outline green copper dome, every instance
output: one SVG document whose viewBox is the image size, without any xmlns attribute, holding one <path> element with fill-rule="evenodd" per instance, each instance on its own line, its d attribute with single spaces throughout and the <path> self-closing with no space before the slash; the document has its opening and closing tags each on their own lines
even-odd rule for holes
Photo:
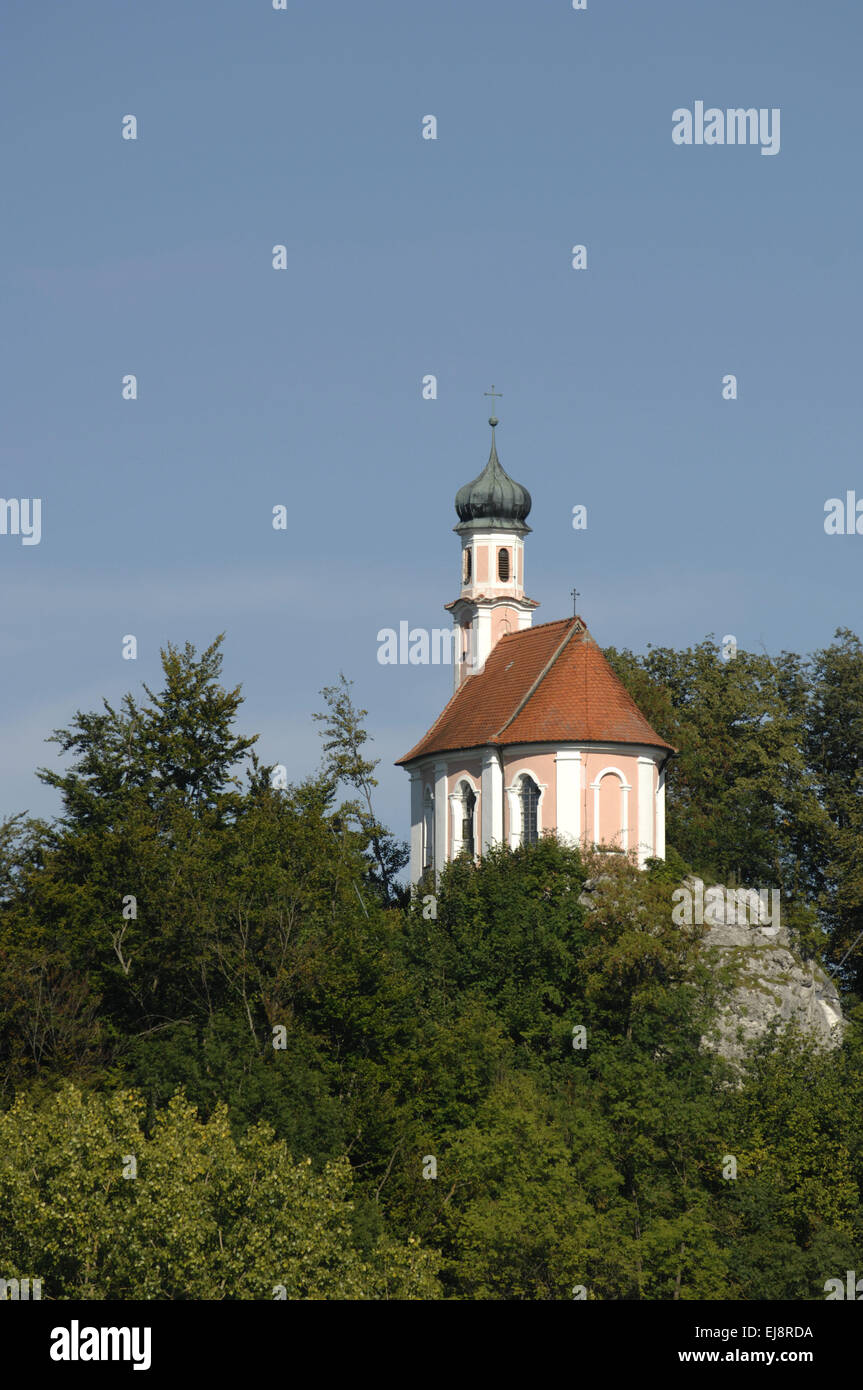
<svg viewBox="0 0 863 1390">
<path fill-rule="evenodd" d="M 492 428 L 491 450 L 487 464 L 481 474 L 459 490 L 455 499 L 455 506 L 460 522 L 453 530 L 460 532 L 476 526 L 527 533 L 531 529 L 524 523 L 532 504 L 529 492 L 506 473 L 498 460 L 494 431 L 498 421 L 493 415 L 489 421 Z"/>
</svg>

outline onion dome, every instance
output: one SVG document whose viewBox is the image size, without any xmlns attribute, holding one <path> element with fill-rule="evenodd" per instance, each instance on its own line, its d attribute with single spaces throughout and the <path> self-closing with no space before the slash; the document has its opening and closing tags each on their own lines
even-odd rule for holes
<svg viewBox="0 0 863 1390">
<path fill-rule="evenodd" d="M 492 430 L 491 450 L 487 464 L 478 476 L 459 490 L 454 501 L 460 524 L 453 528 L 459 533 L 477 527 L 514 531 L 521 534 L 531 531 L 524 522 L 531 509 L 532 502 L 529 492 L 507 474 L 501 465 L 496 451 L 495 428 L 499 422 L 494 415 L 488 419 Z"/>
</svg>

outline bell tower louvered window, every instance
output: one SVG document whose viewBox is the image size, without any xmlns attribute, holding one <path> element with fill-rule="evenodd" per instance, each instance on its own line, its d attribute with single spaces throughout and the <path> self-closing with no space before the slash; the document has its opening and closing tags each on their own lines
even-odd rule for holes
<svg viewBox="0 0 863 1390">
<path fill-rule="evenodd" d="M 509 550 L 505 548 L 500 548 L 498 555 L 498 577 L 501 582 L 508 582 L 510 578 L 510 555 Z"/>
</svg>

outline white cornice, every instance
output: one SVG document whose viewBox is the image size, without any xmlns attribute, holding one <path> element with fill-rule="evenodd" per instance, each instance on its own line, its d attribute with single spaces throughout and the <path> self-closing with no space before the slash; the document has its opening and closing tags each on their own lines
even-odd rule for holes
<svg viewBox="0 0 863 1390">
<path fill-rule="evenodd" d="M 449 759 L 481 756 L 488 748 L 493 748 L 506 757 L 528 757 L 535 754 L 577 751 L 583 754 L 587 753 L 606 754 L 613 756 L 645 756 L 653 763 L 662 762 L 668 750 L 651 745 L 601 742 L 562 741 L 510 744 L 482 744 L 461 748 L 453 748 L 433 753 L 424 754 L 401 765 L 409 770 L 416 764 L 445 757 Z"/>
</svg>

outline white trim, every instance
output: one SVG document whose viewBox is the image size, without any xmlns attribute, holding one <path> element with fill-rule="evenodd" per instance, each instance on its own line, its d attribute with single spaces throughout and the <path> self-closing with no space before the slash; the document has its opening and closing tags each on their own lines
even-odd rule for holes
<svg viewBox="0 0 863 1390">
<path fill-rule="evenodd" d="M 456 787 L 462 782 L 467 782 L 474 794 L 478 800 L 481 793 L 481 784 L 476 781 L 471 773 L 464 771 L 452 774 L 457 777 Z"/>
<path fill-rule="evenodd" d="M 652 756 L 655 761 L 661 761 L 666 754 L 665 750 L 650 745 L 580 741 L 548 741 L 540 743 L 508 743 L 501 746 L 507 758 L 518 757 L 526 758 L 545 753 L 555 753 L 572 750 L 580 752 L 583 756 L 587 754 L 606 754 L 612 757 Z"/>
<path fill-rule="evenodd" d="M 472 539 L 468 539 L 463 543 L 462 550 L 462 591 L 464 592 L 473 587 L 475 583 L 475 564 L 474 547 Z M 465 578 L 465 555 L 470 555 L 470 574 L 469 578 Z"/>
<path fill-rule="evenodd" d="M 473 596 L 462 593 L 449 604 L 445 605 L 445 611 L 451 614 L 456 613 L 460 607 L 473 611 L 479 608 L 509 606 L 525 610 L 532 614 L 539 605 L 537 601 L 533 601 L 528 598 L 520 598 L 505 592 L 497 594 L 488 592 L 488 587 L 483 585 L 481 593 Z"/>
<path fill-rule="evenodd" d="M 588 741 L 556 742 L 546 742 L 539 743 L 508 743 L 499 745 L 501 752 L 507 760 L 523 757 L 527 758 L 546 753 L 556 754 L 564 750 L 578 750 L 582 755 L 604 753 L 611 756 L 622 757 L 642 755 L 651 757 L 658 766 L 668 755 L 668 751 L 653 745 L 633 744 L 592 743 Z M 447 756 L 467 758 L 472 757 L 477 758 L 482 756 L 487 745 L 474 745 L 466 749 L 448 750 Z M 431 755 L 422 753 L 416 761 L 424 761 Z M 409 771 L 414 764 L 413 759 L 411 763 L 401 764 Z"/>
<path fill-rule="evenodd" d="M 600 808 L 599 803 L 600 785 L 604 777 L 608 775 L 614 775 L 619 778 L 621 785 L 621 812 L 620 847 L 625 853 L 628 849 L 629 824 L 628 819 L 628 795 L 632 788 L 626 781 L 625 777 L 621 770 L 611 765 L 607 765 L 598 774 L 590 786 L 594 793 L 593 840 L 594 848 L 601 849 L 601 843 L 598 838 L 600 827 Z"/>
<path fill-rule="evenodd" d="M 603 777 L 609 774 L 614 774 L 619 778 L 624 789 L 628 790 L 632 790 L 631 784 L 627 784 L 625 776 L 620 769 L 612 765 L 605 765 L 597 775 L 594 780 L 590 785 L 596 788 Z"/>
</svg>

